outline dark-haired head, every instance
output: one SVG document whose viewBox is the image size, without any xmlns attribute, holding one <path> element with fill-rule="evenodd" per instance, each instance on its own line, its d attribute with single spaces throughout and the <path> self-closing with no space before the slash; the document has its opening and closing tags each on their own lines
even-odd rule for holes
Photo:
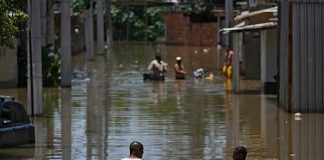
<svg viewBox="0 0 324 160">
<path fill-rule="evenodd" d="M 243 146 L 238 146 L 234 149 L 233 154 L 233 159 L 236 160 L 245 160 L 247 155 L 247 151 L 245 147 Z"/>
<path fill-rule="evenodd" d="M 130 155 L 137 156 L 135 157 L 142 158 L 144 152 L 144 148 L 142 144 L 141 143 L 137 141 L 133 141 L 130 145 L 129 147 L 130 153 Z"/>
<path fill-rule="evenodd" d="M 160 55 L 156 55 L 155 59 L 160 62 L 162 59 Z"/>
</svg>

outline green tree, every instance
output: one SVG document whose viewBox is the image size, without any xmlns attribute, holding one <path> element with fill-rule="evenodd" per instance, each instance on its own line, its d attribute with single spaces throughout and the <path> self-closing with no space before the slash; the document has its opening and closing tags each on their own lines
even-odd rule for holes
<svg viewBox="0 0 324 160">
<path fill-rule="evenodd" d="M 25 29 L 24 25 L 28 18 L 27 14 L 24 11 L 25 1 L 17 0 L 0 0 L 0 46 L 14 47 L 13 43 L 12 38 L 15 37 L 17 33 Z"/>
<path fill-rule="evenodd" d="M 114 30 L 113 35 L 115 40 L 125 40 L 127 39 L 133 41 L 143 41 L 146 34 L 148 41 L 154 41 L 158 37 L 163 36 L 164 32 L 164 23 L 162 17 L 162 15 L 166 8 L 160 7 L 149 7 L 145 12 L 145 8 L 142 6 L 134 6 L 124 7 L 112 6 L 112 19 Z M 145 16 L 147 16 L 147 27 L 145 30 Z"/>
<path fill-rule="evenodd" d="M 73 11 L 75 12 L 79 12 L 79 13 L 86 9 L 87 9 L 87 8 L 90 4 L 89 5 L 90 1 L 91 0 L 73 0 L 72 3 Z"/>
<path fill-rule="evenodd" d="M 213 22 L 217 21 L 217 17 L 215 17 L 213 12 L 214 6 L 219 5 L 224 5 L 225 0 L 184 0 L 180 0 L 182 7 L 181 9 L 182 11 L 190 16 L 191 21 L 196 22 Z"/>
<path fill-rule="evenodd" d="M 147 9 L 148 21 L 148 27 L 147 31 L 148 35 L 148 40 L 153 41 L 157 38 L 160 37 L 162 37 L 164 34 L 164 29 L 165 31 L 164 25 L 163 18 L 162 20 L 162 15 L 165 11 L 166 10 L 165 8 L 157 7 L 151 7 Z"/>
<path fill-rule="evenodd" d="M 111 9 L 112 20 L 112 24 L 114 29 L 113 36 L 115 40 L 123 40 L 140 41 L 144 41 L 146 34 L 148 41 L 154 41 L 158 37 L 163 36 L 164 32 L 164 23 L 162 17 L 163 12 L 166 10 L 164 7 L 150 7 L 145 11 L 144 6 L 112 6 Z M 73 0 L 73 10 L 76 12 L 81 12 L 89 7 L 90 0 Z M 147 15 L 147 27 L 145 30 L 145 15 Z"/>
<path fill-rule="evenodd" d="M 52 46 L 52 44 L 45 45 L 47 46 L 42 47 L 42 66 L 43 84 L 45 86 L 59 86 L 61 82 L 61 72 L 60 68 L 61 64 L 61 59 L 60 55 L 57 50 L 54 50 Z"/>
</svg>

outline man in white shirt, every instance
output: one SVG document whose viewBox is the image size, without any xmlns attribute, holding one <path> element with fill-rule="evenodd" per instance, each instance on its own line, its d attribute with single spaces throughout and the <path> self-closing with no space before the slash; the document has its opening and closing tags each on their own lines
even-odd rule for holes
<svg viewBox="0 0 324 160">
<path fill-rule="evenodd" d="M 151 75 L 151 79 L 154 80 L 164 80 L 164 74 L 165 74 L 167 69 L 166 66 L 168 66 L 164 63 L 159 55 L 157 55 L 154 60 L 150 63 L 147 69 Z"/>
<path fill-rule="evenodd" d="M 143 145 L 140 142 L 134 141 L 130 144 L 129 148 L 130 152 L 130 156 L 126 158 L 121 159 L 123 160 L 142 160 L 143 152 L 144 154 L 144 149 Z"/>
</svg>

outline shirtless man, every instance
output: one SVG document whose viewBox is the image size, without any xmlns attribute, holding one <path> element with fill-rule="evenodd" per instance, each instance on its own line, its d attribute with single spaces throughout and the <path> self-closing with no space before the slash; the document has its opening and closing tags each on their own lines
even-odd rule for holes
<svg viewBox="0 0 324 160">
<path fill-rule="evenodd" d="M 181 62 L 182 62 L 182 58 L 181 57 L 177 57 L 176 59 L 176 63 L 174 67 L 175 75 L 176 79 L 185 79 L 185 74 L 186 74 L 184 70 L 184 67 Z"/>
<path fill-rule="evenodd" d="M 225 60 L 223 69 L 223 73 L 226 78 L 232 78 L 232 61 L 234 53 L 229 47 L 226 49 L 225 56 Z"/>
<path fill-rule="evenodd" d="M 234 53 L 231 49 L 232 48 L 227 48 L 225 54 L 225 65 L 229 66 L 232 65 L 232 61 Z"/>
<path fill-rule="evenodd" d="M 134 141 L 130 144 L 129 148 L 130 152 L 130 153 L 129 157 L 121 159 L 124 160 L 142 160 L 143 152 L 144 154 L 144 149 L 143 145 L 140 142 Z"/>
</svg>

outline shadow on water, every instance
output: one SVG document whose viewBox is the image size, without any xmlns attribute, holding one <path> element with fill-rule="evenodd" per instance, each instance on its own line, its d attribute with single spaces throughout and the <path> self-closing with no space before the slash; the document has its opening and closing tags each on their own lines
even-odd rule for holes
<svg viewBox="0 0 324 160">
<path fill-rule="evenodd" d="M 245 91 L 238 95 L 232 94 L 231 81 L 224 80 L 217 68 L 218 54 L 215 47 L 163 46 L 164 45 L 149 46 L 117 44 L 106 56 L 97 56 L 95 61 L 86 62 L 83 55 L 73 56 L 73 74 L 72 87 L 55 89 L 48 88 L 44 89 L 44 117 L 33 118 L 36 132 L 36 142 L 33 146 L 4 149 L 0 149 L 0 159 L 106 159 L 117 160 L 128 156 L 128 146 L 131 141 L 136 140 L 144 144 L 144 159 L 162 160 L 167 159 L 191 159 L 195 160 L 208 159 L 230 159 L 234 146 L 243 145 L 248 148 L 248 159 L 323 159 L 323 125 L 324 119 L 322 114 L 306 114 L 298 118 L 277 108 L 275 95 L 261 95 L 259 82 L 251 81 L 243 81 L 241 85 Z M 165 82 L 143 82 L 142 73 L 146 71 L 146 67 L 155 56 L 155 54 L 160 54 L 168 66 L 167 78 Z M 188 75 L 186 80 L 175 80 L 173 70 L 176 56 L 181 56 Z M 1 94 L 12 95 L 27 105 L 26 89 L 0 89 Z M 190 73 L 199 68 L 203 68 L 208 72 L 215 73 L 215 78 L 211 80 L 193 78 Z"/>
</svg>

